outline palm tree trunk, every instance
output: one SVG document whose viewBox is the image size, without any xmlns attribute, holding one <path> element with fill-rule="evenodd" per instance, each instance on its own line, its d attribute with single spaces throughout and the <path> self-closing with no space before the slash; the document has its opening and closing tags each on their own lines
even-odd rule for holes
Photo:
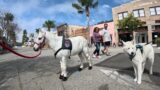
<svg viewBox="0 0 160 90">
<path fill-rule="evenodd" d="M 87 34 L 86 32 L 87 35 L 88 45 L 91 46 L 91 42 L 90 33 L 90 22 L 89 24 L 90 20 L 90 16 L 87 16 Z"/>
</svg>

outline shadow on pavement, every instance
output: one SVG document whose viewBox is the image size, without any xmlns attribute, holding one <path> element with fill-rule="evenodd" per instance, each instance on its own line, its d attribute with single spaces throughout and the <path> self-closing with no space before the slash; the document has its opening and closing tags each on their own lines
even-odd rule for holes
<svg viewBox="0 0 160 90">
<path fill-rule="evenodd" d="M 60 63 L 58 59 L 57 60 L 50 56 L 46 56 L 48 57 L 41 57 L 33 59 L 20 59 L 11 61 L 1 62 L 0 65 L 0 85 L 3 87 L 0 87 L 0 90 L 6 90 L 6 88 L 10 88 L 2 85 L 4 84 L 11 79 L 14 79 L 19 77 L 19 73 L 21 76 L 21 74 L 25 75 L 23 74 L 33 73 L 34 75 L 31 74 L 31 77 L 26 77 L 29 78 L 34 78 L 32 79 L 45 76 L 50 76 L 54 73 L 55 74 L 57 74 L 57 78 L 58 78 L 60 73 L 59 74 L 60 70 Z M 66 67 L 68 68 L 68 71 L 69 75 L 68 76 L 72 75 L 74 72 L 78 71 L 78 69 L 79 65 L 77 65 L 70 67 L 71 66 Z M 84 66 L 88 67 L 86 66 L 89 66 L 85 64 Z"/>
<path fill-rule="evenodd" d="M 121 74 L 125 74 L 130 76 L 133 77 L 134 77 L 134 72 L 132 64 L 128 57 L 128 56 L 123 53 L 121 53 L 117 54 L 117 55 L 103 61 L 95 65 L 97 66 L 109 68 L 119 69 L 117 71 Z M 155 59 L 153 69 L 153 75 L 149 75 L 149 71 L 147 70 L 149 70 L 149 66 L 147 62 L 146 63 L 144 74 L 147 74 L 152 82 L 149 83 L 154 83 L 156 85 L 160 86 L 160 81 L 159 83 L 160 79 L 160 69 L 159 71 L 160 67 L 160 59 L 159 61 L 160 57 L 160 53 L 156 53 L 155 55 Z"/>
<path fill-rule="evenodd" d="M 74 65 L 76 66 L 69 67 L 67 68 L 68 74 L 68 78 L 75 72 L 77 71 L 82 72 L 80 71 L 79 70 L 80 65 Z M 86 68 L 88 69 L 88 63 L 84 63 L 84 67 L 82 71 Z"/>
<path fill-rule="evenodd" d="M 109 90 L 108 84 L 103 84 L 105 85 L 101 85 L 98 90 Z"/>
</svg>

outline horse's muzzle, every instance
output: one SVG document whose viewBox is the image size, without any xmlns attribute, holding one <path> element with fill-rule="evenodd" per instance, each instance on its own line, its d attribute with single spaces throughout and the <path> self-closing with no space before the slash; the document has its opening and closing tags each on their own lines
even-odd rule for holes
<svg viewBox="0 0 160 90">
<path fill-rule="evenodd" d="M 38 51 L 39 51 L 38 47 L 37 49 L 35 48 L 32 49 L 37 52 Z"/>
</svg>

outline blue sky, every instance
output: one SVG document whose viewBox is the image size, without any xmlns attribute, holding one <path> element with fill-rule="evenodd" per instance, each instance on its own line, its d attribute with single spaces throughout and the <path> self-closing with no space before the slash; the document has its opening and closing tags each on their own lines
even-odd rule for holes
<svg viewBox="0 0 160 90">
<path fill-rule="evenodd" d="M 77 0 L 0 0 L 0 11 L 5 12 L 10 12 L 14 14 L 15 18 L 14 22 L 18 23 L 19 27 L 23 30 L 26 29 L 28 32 L 29 33 L 35 32 L 36 27 L 37 28 L 41 28 L 44 21 L 49 19 L 51 20 L 55 20 L 57 25 L 59 25 L 63 23 L 66 23 L 74 25 L 80 25 L 85 26 L 86 24 L 86 19 L 85 15 L 78 14 L 76 10 L 72 7 L 72 3 L 77 2 Z M 112 7 L 114 7 L 124 3 L 130 2 L 132 0 L 99 0 L 99 5 L 96 9 L 92 9 L 91 12 L 91 25 L 95 24 L 98 22 L 105 20 L 111 20 L 112 18 Z"/>
</svg>

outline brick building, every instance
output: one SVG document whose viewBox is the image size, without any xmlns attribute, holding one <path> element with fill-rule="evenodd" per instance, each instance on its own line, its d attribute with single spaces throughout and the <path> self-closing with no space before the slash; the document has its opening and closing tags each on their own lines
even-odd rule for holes
<svg viewBox="0 0 160 90">
<path fill-rule="evenodd" d="M 88 34 L 89 35 L 90 34 L 86 32 L 86 28 L 82 26 L 74 25 L 63 24 L 57 27 L 57 32 L 59 36 L 63 35 L 63 31 L 64 32 L 66 33 L 68 37 L 80 36 L 84 36 L 86 39 Z"/>
<path fill-rule="evenodd" d="M 112 8 L 113 17 L 114 25 L 117 32 L 116 35 L 117 42 L 120 39 L 130 40 L 128 39 L 133 36 L 128 32 L 121 32 L 117 25 L 118 20 L 122 20 L 123 18 L 127 17 L 129 13 L 131 13 L 136 17 L 138 18 L 146 24 L 138 30 L 135 30 L 137 31 L 133 33 L 134 40 L 137 42 L 135 43 L 145 43 L 151 41 L 153 41 L 154 44 L 156 42 L 154 42 L 160 32 L 160 0 L 134 0 L 128 3 L 124 4 L 123 4 L 119 6 Z"/>
</svg>

